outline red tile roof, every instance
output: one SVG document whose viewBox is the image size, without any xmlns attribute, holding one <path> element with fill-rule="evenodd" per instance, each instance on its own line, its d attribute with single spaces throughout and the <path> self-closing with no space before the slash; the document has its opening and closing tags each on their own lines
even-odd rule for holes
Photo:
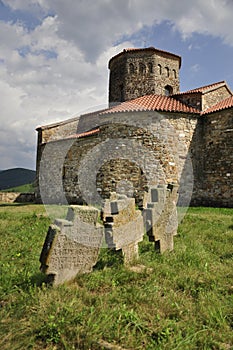
<svg viewBox="0 0 233 350">
<path fill-rule="evenodd" d="M 64 138 L 66 139 L 79 138 L 83 138 L 85 137 L 94 135 L 99 133 L 100 129 L 98 128 L 97 128 L 81 133 L 79 133 L 67 136 L 67 137 Z"/>
<path fill-rule="evenodd" d="M 230 97 L 225 99 L 219 102 L 213 106 L 202 112 L 201 115 L 209 114 L 210 113 L 219 111 L 225 109 L 232 108 L 233 106 L 233 96 Z"/>
<path fill-rule="evenodd" d="M 203 94 L 214 90 L 221 87 L 226 86 L 229 91 L 231 91 L 230 90 L 227 85 L 225 81 L 222 81 L 218 82 L 201 87 L 190 90 L 176 94 L 177 95 L 188 94 L 195 93 L 199 93 Z"/>
<path fill-rule="evenodd" d="M 181 113 L 192 113 L 202 115 L 210 114 L 211 113 L 230 108 L 233 108 L 233 94 L 227 85 L 226 81 L 221 81 L 216 83 L 210 84 L 208 85 L 169 96 L 156 95 L 152 94 L 143 96 L 132 100 L 123 102 L 116 105 L 112 107 L 105 109 L 99 110 L 82 115 L 83 117 L 88 116 L 100 115 L 104 115 L 112 113 L 146 111 L 180 112 Z M 176 99 L 175 97 L 184 94 L 199 93 L 203 94 L 224 86 L 226 86 L 232 96 L 229 97 L 217 103 L 211 107 L 206 110 L 202 112 Z M 85 132 L 73 134 L 66 137 L 64 139 L 81 138 L 91 136 L 96 134 L 100 132 L 100 128 L 95 128 Z M 48 125 L 38 127 L 36 130 L 42 130 L 66 124 L 75 121 L 79 121 L 80 116 L 79 116 L 60 122 Z M 141 50 L 146 50 L 150 49 L 157 50 L 153 48 L 138 49 L 134 48 L 124 50 L 124 51 Z"/>
<path fill-rule="evenodd" d="M 136 51 L 140 52 L 141 51 L 154 51 L 156 53 L 163 53 L 174 57 L 175 58 L 179 59 L 179 67 L 181 67 L 181 56 L 174 54 L 170 52 L 158 49 L 154 47 L 149 47 L 145 48 L 129 48 L 125 49 L 116 55 L 112 57 L 109 61 L 109 66 L 110 64 L 110 62 L 117 57 L 118 57 L 128 52 Z"/>
<path fill-rule="evenodd" d="M 134 111 L 136 112 L 141 111 L 157 111 L 174 112 L 178 112 L 193 113 L 203 115 L 218 111 L 229 108 L 233 108 L 233 96 L 230 97 L 216 104 L 203 112 L 201 112 L 194 108 L 190 107 L 179 101 L 171 97 L 164 96 L 158 95 L 147 95 L 133 100 L 127 101 L 108 109 L 100 111 L 99 115 L 105 115 L 109 113 L 129 112 Z M 70 135 L 65 138 L 66 139 L 78 138 L 79 139 L 98 134 L 100 132 L 100 128 L 98 126 L 97 128 L 81 133 Z M 98 114 L 98 110 L 96 113 Z"/>
<path fill-rule="evenodd" d="M 129 101 L 123 102 L 99 114 L 104 116 L 105 114 L 122 112 L 141 111 L 155 111 L 176 112 L 191 113 L 195 113 L 199 114 L 200 112 L 196 109 L 187 105 L 180 101 L 174 98 L 160 95 L 156 95 L 150 94 L 152 95 L 146 95 Z"/>
</svg>

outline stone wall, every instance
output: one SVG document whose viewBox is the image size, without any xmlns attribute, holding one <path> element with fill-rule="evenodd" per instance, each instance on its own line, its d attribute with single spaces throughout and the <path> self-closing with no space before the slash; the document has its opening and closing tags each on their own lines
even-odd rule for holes
<svg viewBox="0 0 233 350">
<path fill-rule="evenodd" d="M 9 192 L 0 192 L 0 202 L 3 203 L 31 203 L 35 201 L 35 194 L 33 193 L 27 193 Z"/>
<path fill-rule="evenodd" d="M 233 207 L 233 146 L 232 142 L 233 136 L 233 112 L 232 108 L 227 110 L 205 116 L 199 124 L 199 135 L 202 135 L 202 142 L 200 137 L 193 140 L 191 147 L 196 149 L 195 160 L 196 164 L 199 165 L 199 171 L 197 171 L 195 175 L 197 185 L 194 192 L 192 203 L 194 205 L 219 206 L 222 207 Z"/>
<path fill-rule="evenodd" d="M 67 202 L 72 203 L 83 204 L 83 201 L 78 182 L 78 174 L 77 172 L 79 167 L 80 161 L 84 155 L 98 143 L 98 137 L 91 137 L 83 139 L 78 139 L 74 137 L 66 140 L 53 141 L 49 143 L 40 145 L 39 150 L 40 160 L 39 158 L 37 169 L 37 177 L 36 181 L 37 185 L 36 198 L 37 202 L 50 203 L 61 203 L 66 204 Z"/>
<path fill-rule="evenodd" d="M 184 114 L 159 114 L 155 112 L 141 112 L 139 113 L 120 113 L 116 115 L 111 115 L 102 116 L 102 123 L 99 134 L 80 139 L 74 139 L 52 142 L 41 146 L 42 159 L 38 171 L 40 175 L 40 188 L 43 192 L 43 196 L 47 201 L 62 203 L 66 200 L 70 203 L 93 203 L 96 197 L 107 198 L 110 192 L 116 191 L 122 193 L 126 190 L 135 198 L 138 205 L 142 205 L 142 197 L 148 186 L 171 183 L 179 183 L 182 172 L 186 162 L 186 158 L 197 122 L 197 116 L 188 116 Z M 192 169 L 188 169 L 185 180 L 191 175 Z"/>
<path fill-rule="evenodd" d="M 150 112 L 122 113 L 97 116 L 100 127 L 100 134 L 80 139 L 75 138 L 39 145 L 38 157 L 41 158 L 43 149 L 45 151 L 42 161 L 37 163 L 42 167 L 42 172 L 38 167 L 37 180 L 39 184 L 39 173 L 41 178 L 40 185 L 46 199 L 58 203 L 66 201 L 70 203 L 82 203 L 89 202 L 93 192 L 103 198 L 107 198 L 110 192 L 117 191 L 135 197 L 137 204 L 141 207 L 143 194 L 149 185 L 154 185 L 158 183 L 178 183 L 182 185 L 179 191 L 184 197 L 187 190 L 186 184 L 190 185 L 189 191 L 193 191 L 191 205 L 233 206 L 232 179 L 233 160 L 232 139 L 232 120 L 233 111 L 229 109 L 224 111 L 215 113 L 201 117 L 193 115 Z M 79 174 L 89 183 L 90 171 L 92 187 L 81 189 Z M 187 160 L 188 150 L 192 163 L 192 170 Z M 83 169 L 80 174 L 80 163 L 84 169 L 87 163 L 87 174 Z M 90 164 L 95 167 L 90 169 Z M 128 144 L 135 141 L 135 144 Z M 41 196 L 37 196 L 38 201 Z"/>
<path fill-rule="evenodd" d="M 201 111 L 203 111 L 211 107 L 217 103 L 231 96 L 231 94 L 225 85 L 209 92 L 201 93 L 202 92 L 183 93 L 173 96 L 175 98 L 183 102 L 188 105 L 193 107 Z"/>
<path fill-rule="evenodd" d="M 58 123 L 49 125 L 44 127 L 38 127 L 37 130 L 39 134 L 39 143 L 44 143 L 57 140 L 76 133 L 77 131 L 77 126 L 79 119 L 79 117 L 71 119 Z"/>
<path fill-rule="evenodd" d="M 165 95 L 165 86 L 170 86 L 170 94 L 179 92 L 179 65 L 180 63 L 179 58 L 164 52 L 155 52 L 154 50 L 142 51 L 138 51 L 131 51 L 125 52 L 121 55 L 112 58 L 109 65 L 110 70 L 109 89 L 109 103 L 120 102 L 130 100 L 142 96 L 150 94 L 158 94 Z"/>
<path fill-rule="evenodd" d="M 205 110 L 211 107 L 217 103 L 231 96 L 231 95 L 228 89 L 224 86 L 213 91 L 203 94 L 202 103 L 202 110 Z"/>
<path fill-rule="evenodd" d="M 182 102 L 197 109 L 201 111 L 202 109 L 202 94 L 200 93 L 182 93 L 172 97 Z"/>
</svg>

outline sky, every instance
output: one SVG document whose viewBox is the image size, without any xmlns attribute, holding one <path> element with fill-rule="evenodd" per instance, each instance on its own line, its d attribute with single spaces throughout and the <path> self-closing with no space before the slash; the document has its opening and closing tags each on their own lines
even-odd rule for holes
<svg viewBox="0 0 233 350">
<path fill-rule="evenodd" d="M 86 112 L 106 107 L 108 98 L 108 60 L 125 48 L 153 46 L 182 56 L 182 64 L 180 72 L 180 87 L 182 91 L 225 80 L 233 90 L 233 31 L 232 27 L 233 9 L 233 0 L 72 0 L 0 0 L 0 129 L 0 170 L 17 167 L 36 169 L 36 152 L 37 138 L 36 127 L 67 119 Z"/>
</svg>

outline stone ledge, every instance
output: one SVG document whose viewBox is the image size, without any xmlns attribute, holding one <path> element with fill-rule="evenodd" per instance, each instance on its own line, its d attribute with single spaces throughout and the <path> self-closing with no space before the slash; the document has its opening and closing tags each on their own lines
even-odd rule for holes
<svg viewBox="0 0 233 350">
<path fill-rule="evenodd" d="M 34 203 L 35 201 L 35 194 L 33 193 L 29 193 L 11 192 L 0 192 L 0 203 Z"/>
</svg>

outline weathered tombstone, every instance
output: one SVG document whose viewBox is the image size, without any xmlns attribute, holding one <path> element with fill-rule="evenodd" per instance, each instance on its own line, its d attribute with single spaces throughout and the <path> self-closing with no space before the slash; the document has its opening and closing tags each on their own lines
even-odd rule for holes
<svg viewBox="0 0 233 350">
<path fill-rule="evenodd" d="M 71 280 L 79 273 L 86 273 L 91 272 L 93 267 L 97 261 L 99 252 L 102 242 L 104 230 L 102 225 L 98 224 L 98 220 L 99 210 L 93 207 L 83 206 L 71 206 L 67 216 L 67 220 L 58 219 L 49 228 L 40 257 L 41 267 L 41 271 L 45 273 L 49 278 L 51 282 L 55 285 Z"/>
<path fill-rule="evenodd" d="M 99 210 L 93 207 L 76 205 L 70 206 L 66 220 L 56 219 L 53 224 L 49 228 L 40 257 L 41 269 L 49 278 L 52 283 L 56 285 L 71 280 L 79 273 L 87 273 L 92 271 L 93 267 L 97 263 L 98 257 L 104 234 L 107 246 L 116 250 L 122 250 L 125 264 L 128 264 L 138 258 L 138 243 L 143 240 L 144 224 L 150 240 L 155 242 L 155 247 L 159 248 L 160 252 L 173 249 L 173 236 L 176 232 L 178 226 L 177 221 L 176 203 L 177 199 L 177 185 L 170 185 L 168 186 L 159 186 L 151 188 L 145 197 L 147 203 L 143 213 L 135 208 L 135 199 L 115 193 L 111 193 L 110 199 L 106 200 L 102 213 L 104 226 L 98 223 Z"/>
<path fill-rule="evenodd" d="M 177 191 L 179 186 L 171 184 L 167 185 L 169 186 L 162 185 L 155 187 L 151 187 L 147 195 L 147 202 L 146 207 L 143 212 L 145 228 L 148 235 L 150 241 L 155 242 L 155 248 L 159 250 L 162 253 L 167 250 L 173 250 L 173 237 L 177 232 L 178 223 L 176 205 L 178 195 Z"/>
<path fill-rule="evenodd" d="M 114 193 L 111 193 L 110 199 L 106 199 L 103 211 L 103 218 L 105 230 L 105 237 L 107 246 L 116 250 L 122 249 L 124 259 L 124 263 L 127 264 L 138 258 L 138 243 L 143 240 L 144 227 L 143 226 L 143 218 L 141 212 L 135 208 L 135 198 L 127 198 L 127 196 Z"/>
</svg>

